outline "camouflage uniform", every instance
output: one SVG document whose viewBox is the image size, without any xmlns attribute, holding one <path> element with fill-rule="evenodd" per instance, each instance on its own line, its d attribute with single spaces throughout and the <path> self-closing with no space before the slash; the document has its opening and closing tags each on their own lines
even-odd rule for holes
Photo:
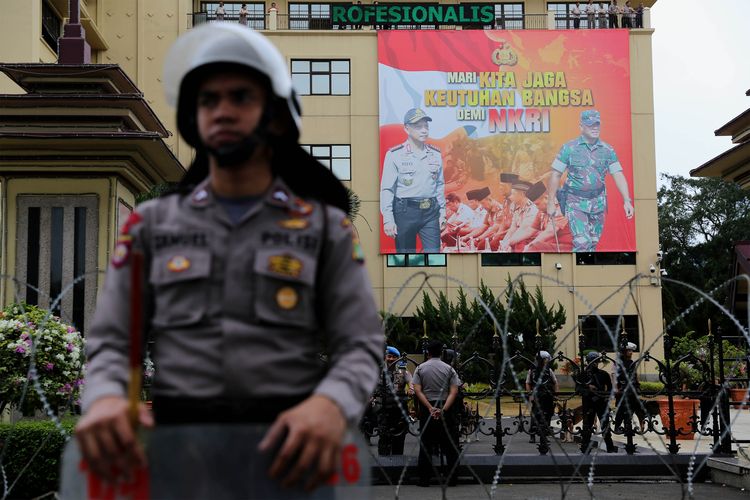
<svg viewBox="0 0 750 500">
<path fill-rule="evenodd" d="M 405 437 L 408 431 L 408 422 L 405 417 L 408 413 L 408 395 L 407 390 L 412 382 L 412 376 L 404 366 L 394 366 L 386 372 L 382 372 L 380 382 L 376 390 L 379 400 L 380 406 L 377 419 L 379 432 L 378 449 L 378 455 L 403 455 Z M 389 381 L 393 386 L 393 391 L 390 386 Z"/>
<path fill-rule="evenodd" d="M 564 199 L 560 204 L 565 206 L 564 214 L 568 219 L 573 238 L 573 252 L 594 252 L 602 234 L 607 205 L 605 180 L 607 173 L 614 174 L 623 170 L 612 146 L 600 140 L 591 145 L 587 143 L 585 137 L 581 136 L 563 145 L 552 165 L 552 169 L 561 174 L 567 170 L 568 174 L 566 181 L 560 192 Z"/>
</svg>

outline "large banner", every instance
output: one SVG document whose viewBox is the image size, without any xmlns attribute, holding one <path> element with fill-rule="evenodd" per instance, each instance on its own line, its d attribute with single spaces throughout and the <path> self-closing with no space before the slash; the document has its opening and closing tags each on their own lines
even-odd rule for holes
<svg viewBox="0 0 750 500">
<path fill-rule="evenodd" d="M 629 39 L 627 30 L 525 31 L 464 30 L 460 31 L 379 31 L 378 35 L 379 79 L 381 253 L 495 252 L 620 252 L 636 250 L 631 137 Z"/>
</svg>

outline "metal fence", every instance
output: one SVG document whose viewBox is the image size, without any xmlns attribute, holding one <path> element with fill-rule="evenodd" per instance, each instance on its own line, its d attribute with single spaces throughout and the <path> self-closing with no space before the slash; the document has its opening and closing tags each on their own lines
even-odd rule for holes
<svg viewBox="0 0 750 500">
<path fill-rule="evenodd" d="M 587 364 L 583 355 L 585 341 L 583 334 L 579 334 L 580 358 L 573 360 L 558 352 L 554 360 L 567 365 L 576 389 L 554 392 L 555 419 L 544 418 L 538 406 L 530 401 L 546 388 L 537 382 L 531 391 L 518 390 L 518 377 L 535 368 L 535 361 L 518 352 L 509 357 L 504 356 L 499 338 L 495 337 L 491 359 L 487 359 L 474 352 L 463 361 L 458 354 L 451 363 L 462 381 L 468 371 L 479 366 L 489 371 L 487 389 L 478 391 L 461 390 L 453 421 L 456 427 L 451 434 L 460 437 L 480 434 L 494 439 L 494 451 L 498 456 L 506 452 L 505 440 L 513 435 L 539 436 L 538 453 L 545 456 L 550 450 L 549 439 L 580 442 L 581 453 L 590 453 L 592 446 L 592 437 L 620 436 L 626 440 L 625 451 L 630 455 L 636 453 L 635 437 L 649 435 L 667 440 L 667 449 L 672 455 L 681 451 L 678 441 L 700 435 L 711 439 L 713 453 L 732 453 L 732 444 L 749 442 L 732 438 L 729 411 L 731 407 L 743 408 L 748 399 L 748 373 L 750 358 L 744 336 L 739 342 L 742 355 L 728 358 L 723 351 L 724 341 L 740 339 L 722 336 L 720 330 L 714 335 L 709 333 L 706 351 L 686 354 L 676 359 L 672 357 L 673 337 L 666 333 L 663 337 L 665 360 L 658 360 L 645 351 L 626 369 L 621 356 L 598 352 L 597 359 Z M 386 406 L 385 401 L 398 399 L 391 375 L 395 365 L 406 363 L 415 367 L 421 363 L 406 355 L 384 368 L 380 385 L 373 397 L 372 405 L 362 422 L 361 429 L 366 437 L 381 437 L 389 441 L 396 435 L 407 433 L 418 436 L 420 432 L 409 408 L 419 408 L 419 401 L 410 402 L 402 396 L 400 400 L 403 407 L 402 417 L 388 419 L 381 414 Z M 595 391 L 587 385 L 591 365 L 605 362 L 626 376 L 626 387 L 618 392 L 616 382 L 611 392 Z M 643 363 L 654 363 L 662 389 L 641 392 L 635 372 Z M 480 400 L 492 402 L 495 409 L 493 419 L 481 418 L 478 404 Z M 591 400 L 606 400 L 606 415 L 595 415 Z M 510 402 L 518 403 L 518 412 L 512 415 L 504 415 L 502 408 Z M 740 397 L 730 398 L 730 390 L 737 385 L 741 386 Z M 624 330 L 620 336 L 622 350 L 628 341 Z M 459 344 L 456 340 L 452 348 L 458 350 Z M 634 416 L 639 417 L 636 425 L 633 421 Z"/>
</svg>

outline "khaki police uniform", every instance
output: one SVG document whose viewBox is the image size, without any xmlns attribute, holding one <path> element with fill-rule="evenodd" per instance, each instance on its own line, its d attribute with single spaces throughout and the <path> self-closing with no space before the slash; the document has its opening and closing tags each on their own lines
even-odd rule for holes
<svg viewBox="0 0 750 500">
<path fill-rule="evenodd" d="M 396 251 L 400 253 L 416 253 L 416 237 L 418 233 L 424 253 L 438 253 L 440 249 L 440 224 L 445 218 L 445 201 L 443 163 L 440 149 L 428 144 L 421 150 L 415 148 L 408 140 L 386 152 L 381 182 L 380 205 L 384 225 L 393 223 L 397 225 Z"/>
<path fill-rule="evenodd" d="M 427 482 L 432 474 L 431 457 L 431 450 L 436 445 L 440 445 L 440 449 L 446 458 L 447 471 L 451 471 L 458 460 L 458 442 L 450 438 L 451 431 L 455 426 L 454 422 L 457 417 L 456 400 L 449 410 L 443 414 L 442 421 L 433 419 L 425 407 L 420 405 L 419 413 L 420 423 L 420 437 L 421 443 L 418 461 L 418 470 L 421 482 Z M 442 408 L 449 394 L 451 386 L 460 386 L 460 381 L 456 372 L 452 367 L 438 358 L 431 358 L 418 366 L 413 376 L 413 383 L 421 386 L 422 391 L 434 408 Z M 453 482 L 449 477 L 448 483 Z"/>
<path fill-rule="evenodd" d="M 534 203 L 527 199 L 522 204 L 518 205 L 512 204 L 512 220 L 511 225 L 506 235 L 505 239 L 506 241 L 513 237 L 514 233 L 523 227 L 532 227 L 539 209 Z M 512 245 L 511 251 L 516 252 L 523 252 L 524 246 L 532 240 L 526 239 L 521 241 L 517 242 Z"/>
<path fill-rule="evenodd" d="M 376 383 L 383 347 L 383 336 L 359 244 L 343 211 L 299 198 L 277 177 L 268 191 L 235 225 L 210 191 L 207 179 L 190 194 L 172 194 L 140 205 L 122 230 L 87 339 L 88 369 L 83 401 L 84 411 L 99 397 L 110 395 L 125 396 L 127 384 L 132 251 L 139 250 L 145 255 L 144 303 L 150 304 L 145 315 L 155 341 L 155 380 L 152 389 L 156 419 L 173 401 L 242 401 L 261 412 L 265 401 L 274 409 L 266 420 L 312 394 L 323 394 L 337 403 L 349 423 L 355 425 Z M 330 367 L 326 370 L 318 357 L 325 339 Z"/>
</svg>

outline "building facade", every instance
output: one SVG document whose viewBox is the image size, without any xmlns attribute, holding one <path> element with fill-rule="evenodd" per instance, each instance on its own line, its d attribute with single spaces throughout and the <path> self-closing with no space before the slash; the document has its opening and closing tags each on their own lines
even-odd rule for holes
<svg viewBox="0 0 750 500">
<path fill-rule="evenodd" d="M 559 333 L 560 349 L 573 358 L 578 349 L 577 324 L 582 323 L 587 347 L 604 348 L 606 334 L 599 321 L 590 316 L 594 310 L 612 327 L 622 313 L 630 339 L 659 358 L 663 353 L 660 337 L 662 326 L 658 244 L 651 27 L 629 30 L 630 119 L 632 132 L 633 193 L 636 251 L 607 253 L 469 254 L 380 254 L 380 175 L 378 57 L 378 32 L 375 27 L 335 22 L 331 13 L 334 3 L 281 1 L 275 2 L 248 2 L 248 25 L 263 30 L 284 54 L 303 103 L 303 132 L 301 141 L 347 185 L 361 200 L 360 215 L 354 222 L 360 237 L 375 297 L 381 309 L 409 317 L 422 298 L 413 299 L 423 279 L 406 280 L 411 275 L 423 271 L 431 276 L 429 294 L 439 290 L 455 298 L 461 284 L 474 289 L 482 282 L 499 292 L 512 279 L 522 274 L 528 288 L 540 286 L 548 303 L 562 303 L 567 313 L 567 324 Z M 172 135 L 164 140 L 183 165 L 189 165 L 193 152 L 177 135 L 174 110 L 166 105 L 161 86 L 161 75 L 165 54 L 176 37 L 195 25 L 214 20 L 218 3 L 195 0 L 82 0 L 82 21 L 92 52 L 92 63 L 119 65 L 142 92 L 146 100 Z M 55 62 L 56 56 L 55 40 L 67 15 L 67 0 L 5 0 L 0 26 L 0 62 Z M 492 3 L 496 17 L 491 28 L 514 30 L 573 29 L 572 2 L 529 0 Z M 4 257 L 15 261 L 16 246 L 7 236 L 14 234 L 10 227 L 22 221 L 9 218 L 20 201 L 11 186 L 12 179 L 0 172 L 3 199 Z M 241 2 L 225 2 L 225 20 L 238 20 Z M 0 80 L 0 94 L 21 92 L 9 80 Z M 448 26 L 413 25 L 413 29 L 460 29 Z M 579 20 L 581 29 L 587 29 L 588 18 Z M 98 265 L 106 265 L 107 258 L 99 258 Z M 648 11 L 642 24 L 649 26 Z"/>
</svg>

